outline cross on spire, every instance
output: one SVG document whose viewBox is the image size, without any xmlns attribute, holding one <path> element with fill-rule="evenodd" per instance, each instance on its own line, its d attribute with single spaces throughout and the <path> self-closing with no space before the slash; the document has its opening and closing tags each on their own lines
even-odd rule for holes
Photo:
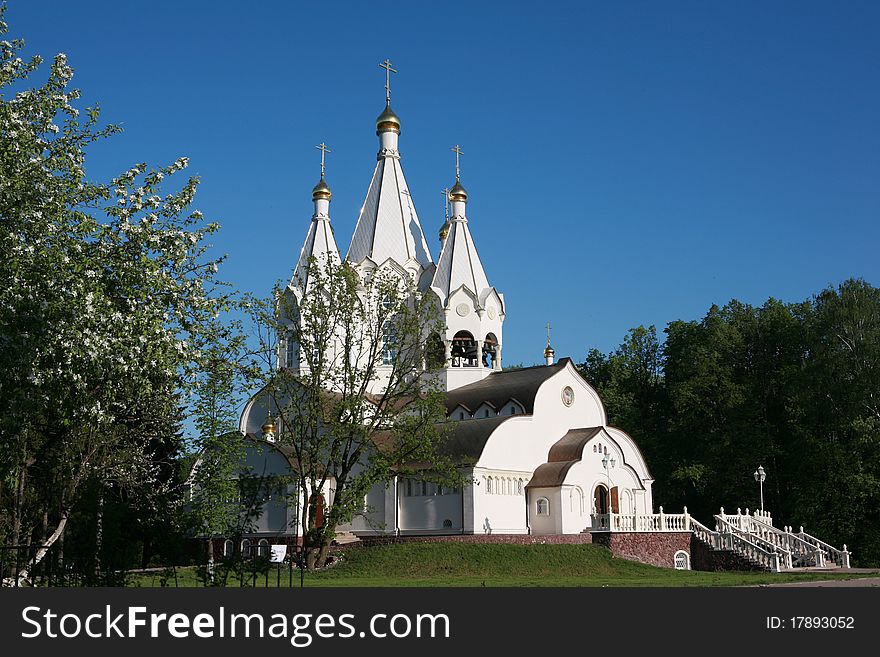
<svg viewBox="0 0 880 657">
<path fill-rule="evenodd" d="M 321 151 L 321 178 L 324 179 L 325 169 L 325 154 L 333 151 L 331 151 L 323 142 L 315 147 Z"/>
<path fill-rule="evenodd" d="M 547 343 L 549 347 L 551 343 L 551 325 L 548 321 L 548 324 L 546 325 L 547 331 L 547 339 L 548 337 Z"/>
<path fill-rule="evenodd" d="M 460 155 L 463 155 L 463 151 L 460 148 L 458 144 L 450 150 L 456 154 L 456 181 L 460 183 Z"/>
<path fill-rule="evenodd" d="M 393 69 L 390 61 L 391 60 L 387 59 L 378 65 L 386 70 L 386 82 L 385 86 L 386 92 L 386 103 L 390 105 L 390 73 L 397 73 L 397 70 Z"/>
<path fill-rule="evenodd" d="M 447 188 L 443 188 L 442 193 L 444 194 L 445 202 L 445 216 L 447 223 L 449 219 L 449 194 L 450 190 Z"/>
</svg>

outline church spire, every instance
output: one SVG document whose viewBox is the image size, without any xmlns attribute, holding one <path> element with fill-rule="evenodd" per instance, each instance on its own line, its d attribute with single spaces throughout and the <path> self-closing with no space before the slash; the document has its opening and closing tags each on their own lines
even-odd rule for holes
<svg viewBox="0 0 880 657">
<path fill-rule="evenodd" d="M 431 282 L 431 289 L 438 297 L 445 325 L 443 340 L 446 348 L 447 365 L 444 371 L 446 389 L 450 390 L 484 378 L 501 367 L 502 327 L 505 315 L 504 298 L 489 283 L 470 230 L 466 214 L 467 194 L 461 182 L 461 163 L 462 149 L 457 145 L 451 149 L 455 156 L 455 185 L 445 193 L 452 209 L 448 213 L 448 231 L 438 258 L 436 271 Z"/>
<path fill-rule="evenodd" d="M 329 208 L 332 193 L 325 179 L 325 156 L 332 151 L 323 142 L 315 147 L 321 151 L 321 177 L 311 192 L 314 205 L 314 212 L 308 232 L 290 283 L 290 287 L 298 288 L 303 295 L 307 291 L 309 280 L 309 266 L 313 259 L 316 264 L 320 266 L 331 260 L 336 263 L 341 262 L 339 252 L 330 223 Z"/>
<path fill-rule="evenodd" d="M 376 130 L 380 143 L 376 168 L 357 222 L 347 257 L 354 266 L 381 267 L 390 259 L 399 273 L 407 272 L 417 282 L 421 281 L 426 271 L 432 274 L 433 262 L 401 167 L 398 140 L 400 132 L 400 119 L 391 109 L 390 100 L 391 73 L 397 73 L 388 59 L 378 65 L 385 70 L 385 109 L 376 120 Z"/>
<path fill-rule="evenodd" d="M 442 191 L 445 201 L 445 221 L 439 232 L 439 237 L 441 244 L 441 249 L 447 238 L 450 228 L 449 205 L 449 195 L 450 191 L 449 188 L 444 188 Z"/>
<path fill-rule="evenodd" d="M 397 149 L 397 137 L 400 133 L 401 125 L 399 117 L 392 110 L 390 104 L 390 73 L 397 73 L 396 69 L 392 68 L 390 60 L 387 59 L 378 65 L 386 70 L 386 81 L 385 85 L 386 95 L 386 107 L 376 120 L 376 128 L 382 148 L 390 148 Z"/>
<path fill-rule="evenodd" d="M 467 224 L 466 209 L 467 193 L 461 183 L 460 157 L 464 153 L 458 145 L 450 150 L 456 154 L 456 182 L 448 192 L 448 198 L 452 206 L 452 218 L 447 217 L 448 227 L 432 284 L 445 306 L 451 293 L 463 285 L 478 299 L 479 306 L 490 289 L 491 289 Z"/>
<path fill-rule="evenodd" d="M 544 351 L 545 364 L 549 366 L 554 364 L 555 351 L 551 345 L 551 340 L 550 336 L 551 332 L 551 325 L 548 321 L 547 327 L 547 345 Z"/>
</svg>

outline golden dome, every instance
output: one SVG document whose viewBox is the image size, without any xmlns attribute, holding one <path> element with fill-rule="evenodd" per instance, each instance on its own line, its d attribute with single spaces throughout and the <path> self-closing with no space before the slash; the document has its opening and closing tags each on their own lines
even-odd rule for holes
<svg viewBox="0 0 880 657">
<path fill-rule="evenodd" d="M 399 134 L 401 129 L 401 123 L 399 118 L 392 110 L 390 104 L 386 104 L 385 110 L 376 118 L 377 134 L 384 132 L 393 131 Z"/>
<path fill-rule="evenodd" d="M 550 344 L 548 344 L 544 351 L 544 354 L 545 358 L 551 357 L 551 356 L 555 355 L 555 351 Z"/>
<path fill-rule="evenodd" d="M 263 434 L 273 433 L 274 434 L 276 430 L 276 425 L 272 416 L 271 411 L 261 428 Z"/>
<path fill-rule="evenodd" d="M 440 240 L 444 240 L 447 238 L 450 228 L 450 222 L 447 220 L 441 228 L 439 232 L 439 236 Z"/>
<path fill-rule="evenodd" d="M 449 196 L 450 200 L 455 201 L 467 201 L 468 195 L 465 189 L 461 184 L 460 181 L 456 181 L 455 185 L 453 187 L 449 192 Z"/>
<path fill-rule="evenodd" d="M 331 191 L 325 180 L 322 176 L 318 183 L 315 186 L 312 191 L 313 200 L 322 199 L 330 199 L 332 195 Z"/>
</svg>

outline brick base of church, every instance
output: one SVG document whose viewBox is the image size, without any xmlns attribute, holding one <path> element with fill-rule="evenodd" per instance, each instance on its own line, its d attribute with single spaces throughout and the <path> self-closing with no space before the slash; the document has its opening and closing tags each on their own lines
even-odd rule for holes
<svg viewBox="0 0 880 657">
<path fill-rule="evenodd" d="M 375 545 L 384 545 L 404 543 L 452 543 L 529 545 L 540 544 L 588 544 L 593 542 L 591 534 L 585 533 L 581 534 L 555 535 L 497 534 L 468 534 L 437 536 L 383 536 L 361 537 L 361 544 L 366 546 Z"/>
<path fill-rule="evenodd" d="M 578 534 L 554 535 L 524 535 L 484 534 L 405 536 L 383 536 L 361 537 L 360 545 L 366 546 L 411 543 L 451 543 L 528 545 L 545 544 L 586 544 L 591 543 L 605 547 L 616 557 L 665 568 L 674 568 L 675 553 L 683 551 L 689 555 L 691 569 L 706 571 L 736 570 L 741 571 L 757 570 L 756 566 L 732 552 L 713 550 L 695 538 L 691 532 L 624 533 L 612 532 L 584 533 Z"/>
<path fill-rule="evenodd" d="M 691 555 L 691 532 L 636 533 L 594 532 L 592 536 L 592 543 L 609 548 L 614 556 L 660 567 L 673 568 L 675 552 L 684 551 Z"/>
<path fill-rule="evenodd" d="M 693 536 L 691 546 L 691 566 L 692 570 L 713 571 L 753 571 L 764 570 L 732 551 L 714 550 Z"/>
</svg>

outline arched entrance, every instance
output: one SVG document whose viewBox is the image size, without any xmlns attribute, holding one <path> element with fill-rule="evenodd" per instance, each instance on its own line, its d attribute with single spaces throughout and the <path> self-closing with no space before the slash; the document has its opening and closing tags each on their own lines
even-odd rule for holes
<svg viewBox="0 0 880 657">
<path fill-rule="evenodd" d="M 594 493 L 594 503 L 595 513 L 600 514 L 607 514 L 608 512 L 609 497 L 607 488 L 603 483 L 596 486 Z"/>
<path fill-rule="evenodd" d="M 599 483 L 594 490 L 594 503 L 595 513 L 600 514 L 606 514 L 610 512 L 617 514 L 620 513 L 619 488 L 615 486 L 610 489 L 604 484 Z"/>
</svg>

